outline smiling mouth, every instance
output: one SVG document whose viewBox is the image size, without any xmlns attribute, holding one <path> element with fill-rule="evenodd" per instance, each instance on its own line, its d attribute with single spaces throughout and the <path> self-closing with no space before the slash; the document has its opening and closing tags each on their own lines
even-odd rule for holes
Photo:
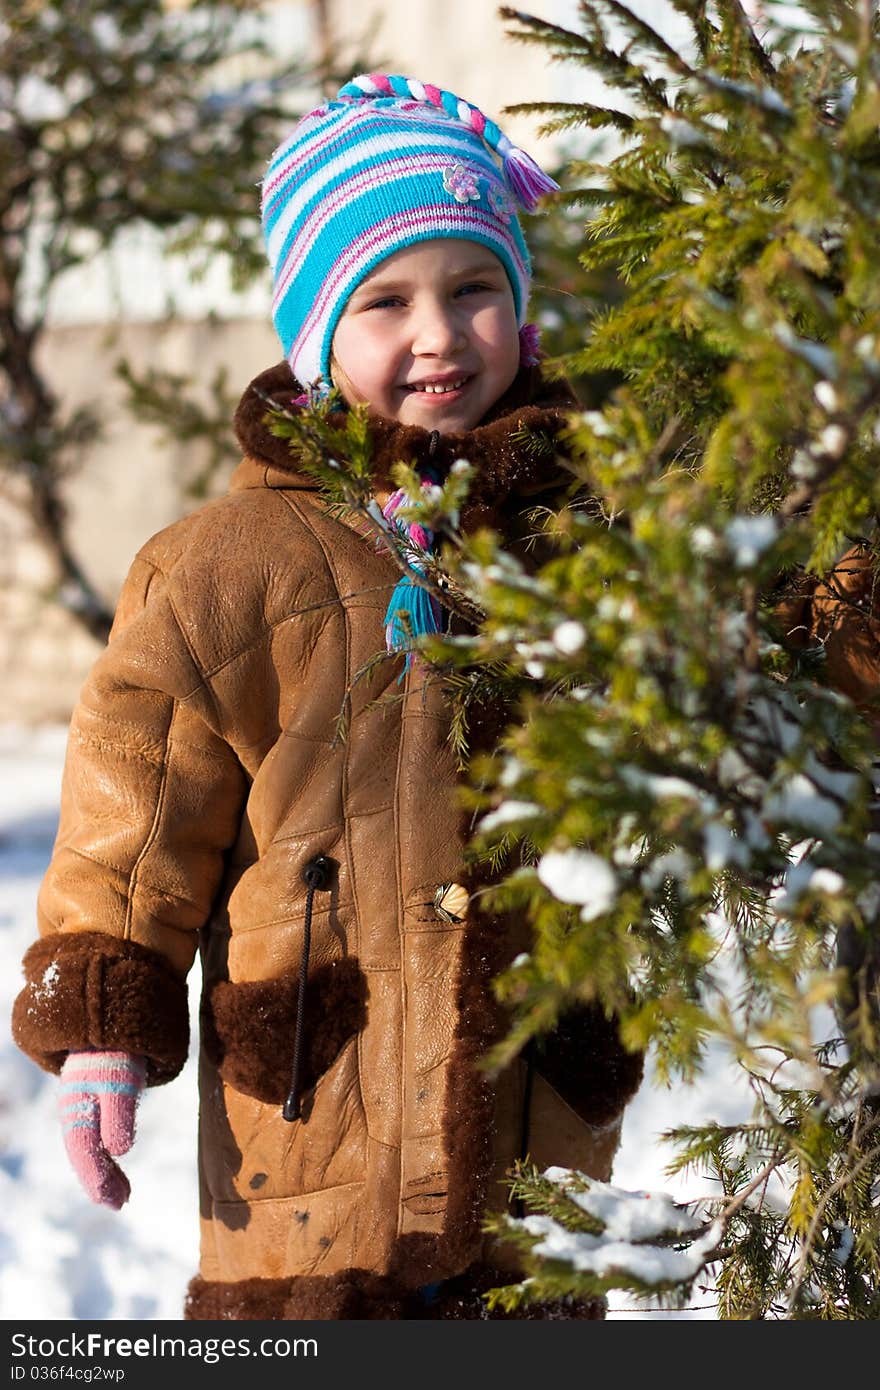
<svg viewBox="0 0 880 1390">
<path fill-rule="evenodd" d="M 452 381 L 441 383 L 422 383 L 406 384 L 404 389 L 411 393 L 441 395 L 449 394 L 462 388 L 471 378 L 467 375 Z"/>
</svg>

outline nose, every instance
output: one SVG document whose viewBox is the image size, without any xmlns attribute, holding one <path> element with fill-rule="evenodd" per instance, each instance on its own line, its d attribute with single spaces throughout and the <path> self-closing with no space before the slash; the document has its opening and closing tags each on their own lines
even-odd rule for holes
<svg viewBox="0 0 880 1390">
<path fill-rule="evenodd" d="M 417 307 L 413 329 L 412 353 L 417 356 L 449 356 L 462 349 L 466 339 L 463 326 L 454 306 L 437 300 L 431 300 Z"/>
</svg>

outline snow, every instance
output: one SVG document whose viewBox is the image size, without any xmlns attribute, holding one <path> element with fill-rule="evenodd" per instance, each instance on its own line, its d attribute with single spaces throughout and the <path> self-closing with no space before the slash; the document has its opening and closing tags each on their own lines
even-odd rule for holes
<svg viewBox="0 0 880 1390">
<path fill-rule="evenodd" d="M 588 922 L 612 907 L 617 891 L 617 876 L 606 860 L 593 853 L 577 849 L 568 849 L 560 851 L 549 851 L 542 856 L 537 869 L 538 878 L 559 901 L 582 905 L 581 919 Z"/>
<path fill-rule="evenodd" d="M 700 74 L 701 80 L 720 91 L 739 96 L 777 115 L 791 117 L 791 111 L 775 91 L 768 87 L 759 87 L 750 83 L 733 81 L 717 73 L 708 70 Z"/>
<path fill-rule="evenodd" d="M 748 568 L 754 565 L 763 553 L 775 540 L 777 533 L 777 521 L 772 515 L 752 515 L 737 516 L 725 527 L 725 536 L 733 554 L 735 563 L 738 568 Z"/>
<path fill-rule="evenodd" d="M 534 803 L 522 800 L 509 799 L 500 803 L 498 807 L 484 816 L 479 823 L 478 829 L 482 833 L 487 833 L 502 826 L 537 816 L 542 814 L 541 808 Z"/>
<path fill-rule="evenodd" d="M 832 1258 L 841 1267 L 846 1264 L 853 1250 L 855 1243 L 855 1237 L 851 1228 L 838 1221 L 833 1224 L 839 1233 L 839 1240 L 837 1246 L 832 1252 Z"/>
<path fill-rule="evenodd" d="M 820 433 L 817 443 L 821 452 L 832 458 L 839 458 L 843 453 L 847 445 L 849 437 L 845 428 L 838 424 L 828 424 Z"/>
<path fill-rule="evenodd" d="M 817 476 L 819 469 L 818 460 L 806 450 L 800 449 L 795 451 L 790 464 L 789 470 L 794 478 L 804 481 L 809 481 Z"/>
<path fill-rule="evenodd" d="M 573 620 L 566 620 L 557 625 L 553 633 L 553 643 L 560 652 L 567 655 L 578 651 L 583 645 L 586 639 L 586 630 L 581 622 Z"/>
<path fill-rule="evenodd" d="M 709 143 L 706 134 L 686 120 L 666 113 L 661 119 L 660 123 L 661 129 L 668 135 L 672 148 L 682 148 L 690 146 L 700 146 Z"/>
<path fill-rule="evenodd" d="M 66 1160 L 55 1111 L 57 1079 L 39 1069 L 14 1046 L 6 1026 L 0 1042 L 0 1317 L 5 1320 L 180 1320 L 187 1281 L 198 1271 L 198 1198 L 196 1168 L 197 1085 L 195 1047 L 179 1077 L 168 1085 L 147 1090 L 140 1104 L 136 1144 L 121 1162 L 132 1183 L 132 1199 L 119 1213 L 89 1203 Z M 54 838 L 66 729 L 58 727 L 27 729 L 0 725 L 0 941 L 4 1015 L 7 1019 L 22 982 L 20 959 L 35 937 L 35 899 Z M 750 1111 L 746 1089 L 716 1052 L 696 1086 L 667 1089 L 649 1077 L 625 1113 L 621 1145 L 615 1161 L 614 1180 L 621 1188 L 667 1191 L 677 1202 L 713 1194 L 699 1178 L 666 1177 L 663 1171 L 673 1152 L 658 1136 L 675 1123 L 733 1122 Z M 696 1293 L 688 1311 L 647 1311 L 624 1292 L 609 1296 L 610 1320 L 713 1318 L 714 1295 Z M 191 1036 L 195 1039 L 199 984 L 196 966 L 191 976 Z"/>
<path fill-rule="evenodd" d="M 695 864 L 688 854 L 681 848 L 676 848 L 659 855 L 648 863 L 642 872 L 642 883 L 646 892 L 652 892 L 667 878 L 675 879 L 682 883 L 687 884 L 695 870 Z"/>
<path fill-rule="evenodd" d="M 695 526 L 691 534 L 691 547 L 695 554 L 708 556 L 713 554 L 716 548 L 717 540 L 715 534 L 710 527 L 703 524 Z"/>
<path fill-rule="evenodd" d="M 716 820 L 705 823 L 703 828 L 704 854 L 707 867 L 713 871 L 717 871 L 732 863 L 742 865 L 748 864 L 749 854 L 747 846 L 737 839 L 726 825 Z"/>
<path fill-rule="evenodd" d="M 140 1102 L 136 1145 L 121 1162 L 132 1183 L 132 1198 L 120 1214 L 91 1204 L 82 1193 L 66 1158 L 55 1112 L 56 1078 L 43 1072 L 13 1045 L 6 1025 L 0 1050 L 0 1311 L 2 1319 L 180 1319 L 186 1284 L 197 1269 L 198 1201 L 196 1174 L 197 1087 L 194 1049 L 180 1077 L 168 1086 L 148 1090 Z M 33 730 L 4 727 L 0 729 L 0 878 L 3 884 L 0 936 L 4 1017 L 8 1020 L 14 998 L 22 985 L 21 957 L 36 935 L 35 898 L 54 838 L 66 729 L 55 727 Z M 197 978 L 191 977 L 192 1037 L 196 1035 Z M 42 986 L 52 987 L 51 971 Z"/>
<path fill-rule="evenodd" d="M 535 1254 L 567 1263 L 581 1271 L 591 1271 L 601 1276 L 618 1272 L 627 1273 L 651 1285 L 661 1286 L 695 1276 L 713 1250 L 719 1246 L 722 1232 L 721 1223 L 713 1223 L 704 1235 L 683 1250 L 668 1249 L 621 1240 L 608 1239 L 604 1234 L 597 1236 L 569 1231 L 552 1218 L 544 1215 L 531 1215 L 523 1219 L 523 1225 L 528 1232 L 543 1237 L 534 1248 Z"/>
<path fill-rule="evenodd" d="M 812 874 L 809 886 L 816 891 L 820 891 L 833 895 L 843 892 L 845 885 L 843 877 L 835 871 L 827 868 L 819 868 Z"/>
<path fill-rule="evenodd" d="M 601 411 L 589 410 L 581 413 L 581 422 L 590 429 L 598 437 L 606 437 L 614 435 L 614 426 Z"/>
<path fill-rule="evenodd" d="M 815 866 L 809 857 L 805 857 L 792 864 L 785 874 L 783 882 L 771 895 L 773 908 L 777 914 L 784 915 L 795 911 L 802 895 L 808 891 L 825 893 L 833 896 L 842 892 L 845 886 L 842 876 L 834 870 Z"/>
<path fill-rule="evenodd" d="M 591 1184 L 588 1191 L 579 1191 L 572 1187 L 573 1171 L 560 1167 L 552 1167 L 545 1170 L 542 1176 L 568 1193 L 569 1197 L 583 1210 L 601 1222 L 608 1237 L 628 1241 L 644 1241 L 658 1238 L 664 1234 L 682 1235 L 697 1232 L 705 1224 L 701 1219 L 674 1203 L 667 1194 L 625 1190 L 611 1184 L 596 1182 Z"/>
<path fill-rule="evenodd" d="M 504 760 L 498 778 L 499 785 L 508 788 L 515 786 L 523 775 L 525 770 L 522 764 L 515 757 L 507 756 Z"/>
<path fill-rule="evenodd" d="M 829 381 L 823 380 L 817 383 L 814 388 L 814 394 L 818 403 L 827 414 L 834 414 L 840 407 L 840 401 L 835 387 Z"/>
<path fill-rule="evenodd" d="M 778 819 L 782 824 L 795 824 L 810 832 L 820 835 L 830 833 L 839 825 L 842 813 L 838 805 L 829 798 L 819 794 L 813 781 L 802 773 L 795 773 L 776 786 L 764 799 L 762 814 L 769 823 Z"/>
<path fill-rule="evenodd" d="M 648 773 L 639 768 L 624 766 L 620 769 L 621 777 L 635 790 L 643 790 L 656 799 L 678 797 L 700 803 L 709 811 L 714 810 L 716 806 L 715 800 L 698 787 L 681 777 Z"/>
</svg>

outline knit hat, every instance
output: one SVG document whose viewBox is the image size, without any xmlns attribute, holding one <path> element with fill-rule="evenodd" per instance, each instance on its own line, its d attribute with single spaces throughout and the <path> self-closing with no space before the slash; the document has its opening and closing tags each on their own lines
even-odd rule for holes
<svg viewBox="0 0 880 1390">
<path fill-rule="evenodd" d="M 330 352 L 334 332 L 351 294 L 378 264 L 405 247 L 438 237 L 475 240 L 495 252 L 508 274 L 519 324 L 524 325 L 530 286 L 531 264 L 516 209 L 534 210 L 540 196 L 558 186 L 483 113 L 451 93 L 403 76 L 374 73 L 357 77 L 340 89 L 336 98 L 306 115 L 272 156 L 262 187 L 262 221 L 274 282 L 273 319 L 294 375 L 305 386 L 330 381 Z"/>
</svg>

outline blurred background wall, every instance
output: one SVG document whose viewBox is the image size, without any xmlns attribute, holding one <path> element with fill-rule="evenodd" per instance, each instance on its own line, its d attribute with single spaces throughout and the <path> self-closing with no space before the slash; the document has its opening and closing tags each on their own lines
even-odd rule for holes
<svg viewBox="0 0 880 1390">
<path fill-rule="evenodd" d="M 71 546 L 94 586 L 111 608 L 134 552 L 150 535 L 198 503 L 181 487 L 182 474 L 198 471 L 200 444 L 168 444 L 157 427 L 132 418 L 113 364 L 124 356 L 138 372 L 150 367 L 180 373 L 205 386 L 220 367 L 226 370 L 230 395 L 238 395 L 256 373 L 280 358 L 280 349 L 269 318 L 269 273 L 242 293 L 233 293 L 225 267 L 219 264 L 200 280 L 190 278 L 185 258 L 165 256 L 160 235 L 145 228 L 125 233 L 111 251 L 65 273 L 54 286 L 39 359 L 65 412 L 79 405 L 92 406 L 101 418 L 101 438 L 83 450 L 63 488 Z M 365 56 L 372 67 L 420 76 L 459 93 L 499 120 L 511 136 L 541 158 L 552 152 L 536 134 L 536 121 L 501 116 L 505 103 L 566 96 L 567 72 L 546 62 L 540 51 L 507 38 L 495 0 L 287 0 L 265 5 L 262 16 L 277 52 L 301 53 L 309 61 Z M 19 508 L 0 497 L 0 722 L 67 719 L 84 677 L 101 646 L 57 599 L 51 565 Z M 555 22 L 571 22 L 576 0 L 529 0 L 528 11 Z M 303 93 L 303 108 L 321 98 L 320 87 Z M 254 168 L 254 204 L 257 208 L 260 168 Z M 226 472 L 220 472 L 211 487 L 222 492 Z"/>
</svg>

